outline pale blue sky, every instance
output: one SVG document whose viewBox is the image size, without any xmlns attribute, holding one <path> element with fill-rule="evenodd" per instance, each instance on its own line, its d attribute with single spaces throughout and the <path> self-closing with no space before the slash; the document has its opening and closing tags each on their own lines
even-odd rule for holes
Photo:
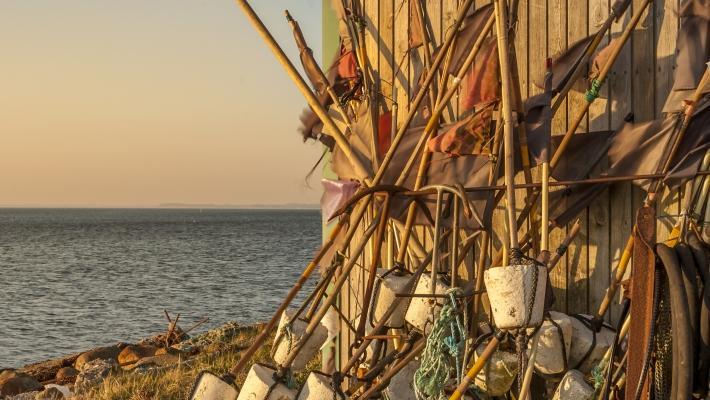
<svg viewBox="0 0 710 400">
<path fill-rule="evenodd" d="M 321 152 L 317 144 L 303 144 L 295 129 L 305 101 L 232 0 L 1 0 L 0 11 L 0 206 L 154 206 L 165 202 L 226 204 L 283 203 L 315 203 L 319 197 L 320 184 L 318 175 L 311 180 L 312 189 L 305 188 L 304 177 Z M 275 1 L 253 0 L 251 4 L 296 64 L 297 54 L 289 27 L 282 14 L 286 7 L 301 24 L 306 36 L 320 61 L 321 35 L 321 0 Z"/>
</svg>

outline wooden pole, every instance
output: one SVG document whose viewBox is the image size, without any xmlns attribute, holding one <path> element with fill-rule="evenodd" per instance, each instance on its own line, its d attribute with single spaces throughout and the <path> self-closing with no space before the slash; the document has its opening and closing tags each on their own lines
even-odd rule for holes
<svg viewBox="0 0 710 400">
<path fill-rule="evenodd" d="M 661 174 L 666 174 L 678 149 L 701 97 L 704 89 L 710 79 L 710 62 L 702 78 L 697 87 L 685 112 L 682 125 L 675 138 L 667 158 L 663 161 Z M 602 318 L 608 309 L 628 266 L 630 260 L 633 252 L 634 242 L 633 232 L 629 237 L 626 244 L 619 263 L 614 274 L 600 306 L 596 314 L 597 318 Z M 650 206 L 655 202 L 656 192 L 660 180 L 651 183 L 649 190 L 644 203 Z"/>
<path fill-rule="evenodd" d="M 313 259 L 304 270 L 294 286 L 289 291 L 279 307 L 247 350 L 242 354 L 238 363 L 229 371 L 233 378 L 246 366 L 256 352 L 272 333 L 274 328 L 280 319 L 282 314 L 288 307 L 320 262 L 320 261 L 334 243 L 340 231 L 345 224 L 346 218 L 342 218 L 336 225 L 331 232 L 327 240 L 321 247 Z"/>
<path fill-rule="evenodd" d="M 552 111 L 554 115 L 568 95 L 577 80 L 586 69 L 584 67 L 594 53 L 612 25 L 614 20 L 619 18 L 624 13 L 630 2 L 630 0 L 622 0 L 617 11 L 613 6 L 609 15 L 595 35 L 583 54 L 578 64 L 574 66 L 572 74 L 567 82 L 556 98 L 552 106 Z"/>
<path fill-rule="evenodd" d="M 516 205 L 514 190 L 514 142 L 513 137 L 514 123 L 512 115 L 511 102 L 511 76 L 508 47 L 508 36 L 506 3 L 502 0 L 495 0 L 494 7 L 494 11 L 496 23 L 496 33 L 499 51 L 498 51 L 501 70 L 501 95 L 503 126 L 505 178 L 509 242 L 511 247 L 518 248 L 518 226 L 515 213 Z"/>
<path fill-rule="evenodd" d="M 538 350 L 538 346 L 541 334 L 539 332 L 534 338 L 532 344 L 532 348 L 527 367 L 525 371 L 522 386 L 517 400 L 526 400 L 528 396 L 533 374 L 535 361 Z"/>
<path fill-rule="evenodd" d="M 471 383 L 483 368 L 488 360 L 496 350 L 500 342 L 505 337 L 505 332 L 498 330 L 493 336 L 482 353 L 474 363 L 462 380 L 461 382 L 450 397 L 449 400 L 457 400 L 461 399 Z"/>
<path fill-rule="evenodd" d="M 333 137 L 336 143 L 350 163 L 357 176 L 366 183 L 370 183 L 370 177 L 363 165 L 354 153 L 347 139 L 314 94 L 308 85 L 296 69 L 263 23 L 246 0 L 235 0 L 249 20 L 284 68 L 289 76 L 294 82 L 306 99 L 309 105 L 320 119 Z"/>
<path fill-rule="evenodd" d="M 592 86 L 585 95 L 585 101 L 582 108 L 569 127 L 558 147 L 550 163 L 550 168 L 554 170 L 571 139 L 588 111 L 590 106 L 596 99 L 599 91 L 612 67 L 642 16 L 645 10 L 653 0 L 644 0 L 635 12 L 631 20 L 627 25 L 619 38 L 610 55 L 601 70 L 598 77 L 592 82 Z"/>
</svg>

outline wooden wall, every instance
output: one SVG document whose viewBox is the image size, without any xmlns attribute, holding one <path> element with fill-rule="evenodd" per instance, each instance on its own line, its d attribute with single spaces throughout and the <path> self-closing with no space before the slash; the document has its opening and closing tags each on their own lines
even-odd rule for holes
<svg viewBox="0 0 710 400">
<path fill-rule="evenodd" d="M 658 117 L 672 83 L 676 34 L 679 23 L 677 15 L 678 0 L 657 0 L 647 11 L 623 50 L 602 90 L 602 95 L 592 106 L 578 131 L 614 129 L 620 125 L 627 114 L 632 112 L 638 122 Z M 582 229 L 568 252 L 550 276 L 557 297 L 556 309 L 569 313 L 595 313 L 609 283 L 612 268 L 616 266 L 632 227 L 634 212 L 643 199 L 645 193 L 626 182 L 614 186 L 604 193 L 580 215 Z M 574 42 L 596 31 L 608 15 L 612 0 L 520 0 L 519 17 L 515 43 L 523 98 L 540 93 L 541 89 L 533 84 L 532 78 L 544 70 L 546 58 L 565 49 Z M 418 0 L 357 0 L 364 11 L 367 25 L 366 44 L 369 59 L 381 84 L 383 98 L 394 98 L 399 105 L 399 121 L 403 120 L 407 112 L 407 105 L 413 97 L 416 80 L 423 67 L 424 48 L 408 50 L 409 2 Z M 460 0 L 421 0 L 425 3 L 427 28 L 438 47 L 455 20 Z M 341 293 L 341 309 L 354 323 L 361 312 L 360 306 L 365 277 L 366 253 L 350 282 Z M 679 195 L 666 193 L 659 205 L 658 237 L 665 240 L 679 212 Z M 583 93 L 573 92 L 555 117 L 553 124 L 553 134 L 563 134 L 584 101 Z M 495 233 L 489 253 L 500 248 L 504 220 L 503 209 L 498 209 L 494 216 Z M 611 29 L 610 38 L 618 36 L 642 0 L 633 0 L 631 7 Z M 339 345 L 341 362 L 347 358 L 347 349 L 353 335 L 344 323 Z M 567 227 L 552 231 L 550 248 L 555 249 L 566 235 Z M 424 245 L 430 244 L 431 232 L 422 228 L 417 232 Z M 444 117 L 448 120 L 456 119 L 458 110 L 454 105 Z M 619 311 L 617 305 L 606 315 L 609 320 L 614 320 Z M 385 100 L 380 103 L 383 111 L 390 110 L 392 102 Z M 518 204 L 521 208 L 524 191 L 518 195 Z M 472 250 L 470 261 L 480 249 Z M 476 7 L 489 2 L 481 0 Z M 469 261 L 466 268 L 471 272 L 471 265 Z M 523 181 L 522 175 L 515 180 Z"/>
</svg>

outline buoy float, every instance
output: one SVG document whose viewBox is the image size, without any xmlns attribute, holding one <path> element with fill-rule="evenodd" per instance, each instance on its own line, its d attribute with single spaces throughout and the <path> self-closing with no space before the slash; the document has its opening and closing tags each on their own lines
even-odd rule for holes
<svg viewBox="0 0 710 400">
<path fill-rule="evenodd" d="M 411 276 L 410 274 L 403 274 L 395 271 L 384 269 L 378 269 L 377 273 L 378 277 L 377 283 L 376 296 L 374 300 L 374 307 L 372 322 L 375 326 L 379 322 L 396 298 L 396 293 L 402 293 Z M 385 325 L 392 328 L 399 328 L 403 326 L 407 309 L 407 302 L 402 300 Z"/>
<path fill-rule="evenodd" d="M 577 370 L 570 370 L 565 374 L 554 393 L 553 400 L 591 400 L 594 396 L 594 389 L 585 381 L 585 377 L 583 373 Z"/>
<path fill-rule="evenodd" d="M 275 381 L 274 376 L 276 370 L 265 365 L 256 363 L 252 367 L 247 375 L 241 390 L 236 400 L 292 400 L 296 398 L 296 392 L 283 384 Z"/>
<path fill-rule="evenodd" d="M 543 375 L 550 375 L 563 374 L 568 364 L 570 350 L 572 339 L 572 322 L 569 316 L 560 312 L 550 311 L 550 317 L 545 320 L 534 335 L 539 337 L 537 353 L 534 364 L 536 371 Z M 529 345 L 533 344 L 534 340 L 529 340 Z"/>
<path fill-rule="evenodd" d="M 501 350 L 496 350 L 480 372 L 475 378 L 474 383 L 478 388 L 492 397 L 501 396 L 508 392 L 511 388 L 514 382 L 518 372 L 518 358 L 516 354 Z M 474 355 L 474 360 L 477 360 L 483 352 L 486 344 L 483 343 L 476 348 Z"/>
<path fill-rule="evenodd" d="M 389 400 L 408 400 L 416 398 L 413 384 L 415 372 L 419 369 L 420 363 L 419 361 L 415 359 L 410 362 L 391 379 L 388 386 L 384 389 L 384 393 Z"/>
<path fill-rule="evenodd" d="M 414 297 L 411 301 L 405 315 L 405 320 L 415 328 L 426 334 L 431 327 L 446 299 L 442 298 Z M 432 291 L 432 281 L 430 276 L 422 274 L 419 279 L 417 286 L 414 293 L 417 294 L 430 294 Z M 446 284 L 437 279 L 435 291 L 436 294 L 446 294 L 449 288 Z"/>
<path fill-rule="evenodd" d="M 303 386 L 300 390 L 297 397 L 298 400 L 312 400 L 331 399 L 336 398 L 332 386 L 331 376 L 318 371 L 313 371 L 308 376 Z"/>
<path fill-rule="evenodd" d="M 516 329 L 524 327 L 533 327 L 539 325 L 543 318 L 544 302 L 547 278 L 547 270 L 545 266 L 533 264 L 529 265 L 514 265 L 491 268 L 484 272 L 484 281 L 495 324 L 500 329 Z M 532 302 L 532 312 L 528 311 Z"/>
<path fill-rule="evenodd" d="M 308 322 L 300 318 L 294 321 L 291 320 L 296 311 L 290 310 L 282 314 L 274 343 L 273 358 L 277 364 L 282 365 L 288 357 L 290 352 L 294 350 L 296 343 L 299 342 L 308 325 Z M 308 362 L 316 356 L 328 337 L 328 330 L 321 322 L 302 348 L 290 366 L 290 369 L 295 372 L 303 370 Z"/>
<path fill-rule="evenodd" d="M 589 328 L 589 323 L 582 322 L 579 318 L 589 321 L 593 318 L 588 315 L 580 315 L 571 318 L 572 326 L 572 341 L 569 356 L 569 364 L 570 368 L 575 368 L 585 374 L 589 374 L 593 367 L 597 365 L 607 351 L 612 345 L 615 339 L 615 333 L 613 329 L 607 325 L 602 325 L 601 330 L 595 334 L 593 330 Z"/>
</svg>

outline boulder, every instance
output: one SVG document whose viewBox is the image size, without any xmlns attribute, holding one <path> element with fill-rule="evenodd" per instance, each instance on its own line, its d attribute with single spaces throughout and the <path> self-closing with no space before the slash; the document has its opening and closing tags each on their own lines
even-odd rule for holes
<svg viewBox="0 0 710 400">
<path fill-rule="evenodd" d="M 117 358 L 119 365 L 125 365 L 132 364 L 143 358 L 148 357 L 154 356 L 158 348 L 154 346 L 150 345 L 129 345 L 122 349 Z"/>
<path fill-rule="evenodd" d="M 76 391 L 83 391 L 90 387 L 98 384 L 112 372 L 118 369 L 118 363 L 113 359 L 96 359 L 87 362 L 83 365 L 76 379 L 75 385 Z"/>
<path fill-rule="evenodd" d="M 96 348 L 81 354 L 76 360 L 74 366 L 77 370 L 81 371 L 83 366 L 88 362 L 99 359 L 104 359 L 102 360 L 110 359 L 117 360 L 117 358 L 122 349 L 127 345 L 124 344 L 118 344 L 116 345 Z"/>
<path fill-rule="evenodd" d="M 60 384 L 73 383 L 78 375 L 79 371 L 72 367 L 63 367 L 57 371 L 55 378 L 56 382 Z"/>
<path fill-rule="evenodd" d="M 35 397 L 42 392 L 36 391 L 30 391 L 32 392 L 27 392 L 13 396 L 5 397 L 1 398 L 4 400 L 35 400 Z"/>
<path fill-rule="evenodd" d="M 60 390 L 55 387 L 50 387 L 39 393 L 33 398 L 36 400 L 61 400 L 65 398 L 64 394 Z"/>
<path fill-rule="evenodd" d="M 59 370 L 64 367 L 72 366 L 81 353 L 76 353 L 65 357 L 29 364 L 19 369 L 19 371 L 27 374 L 42 382 L 48 381 L 54 379 Z"/>
<path fill-rule="evenodd" d="M 27 392 L 42 390 L 43 388 L 42 384 L 33 377 L 24 373 L 12 370 L 4 370 L 0 375 L 0 398 L 7 396 L 13 396 Z"/>
</svg>

